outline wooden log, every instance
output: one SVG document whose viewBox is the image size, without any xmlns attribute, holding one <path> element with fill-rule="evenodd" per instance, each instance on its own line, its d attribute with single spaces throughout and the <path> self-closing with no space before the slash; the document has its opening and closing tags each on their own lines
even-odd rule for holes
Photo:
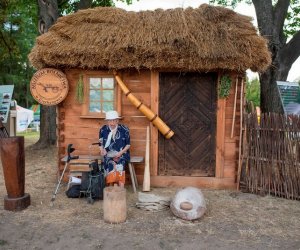
<svg viewBox="0 0 300 250">
<path fill-rule="evenodd" d="M 108 187 L 104 188 L 103 206 L 104 220 L 105 222 L 110 223 L 115 223 L 113 224 L 121 223 L 126 221 L 127 214 L 126 193 L 126 189 L 116 186 L 110 186 L 112 187 Z"/>
<path fill-rule="evenodd" d="M 7 191 L 7 195 L 4 199 L 4 209 L 12 211 L 16 211 L 24 209 L 30 205 L 30 198 L 29 194 L 24 194 L 25 188 L 25 165 L 24 142 L 24 137 L 19 136 L 17 137 L 1 138 L 0 143 L 0 150 L 1 158 L 3 169 L 5 183 Z"/>
</svg>

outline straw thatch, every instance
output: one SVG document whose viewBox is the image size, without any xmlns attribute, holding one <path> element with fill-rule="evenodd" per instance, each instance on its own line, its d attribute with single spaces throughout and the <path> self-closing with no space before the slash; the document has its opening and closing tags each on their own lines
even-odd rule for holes
<svg viewBox="0 0 300 250">
<path fill-rule="evenodd" d="M 83 10 L 73 14 L 59 18 L 56 24 L 45 34 L 37 38 L 36 44 L 29 56 L 32 65 L 37 68 L 51 67 L 62 68 L 109 69 L 141 68 L 158 69 L 172 69 L 184 71 L 207 71 L 215 69 L 223 69 L 243 71 L 250 68 L 254 71 L 262 71 L 267 68 L 271 60 L 266 40 L 258 35 L 249 17 L 238 14 L 231 10 L 221 7 L 214 7 L 203 3 L 199 8 L 176 9 L 135 12 L 128 12 L 119 8 L 105 7 Z"/>
</svg>

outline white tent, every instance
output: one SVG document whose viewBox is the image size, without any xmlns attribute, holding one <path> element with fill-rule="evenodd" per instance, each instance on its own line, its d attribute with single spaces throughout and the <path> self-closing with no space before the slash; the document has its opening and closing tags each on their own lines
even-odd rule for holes
<svg viewBox="0 0 300 250">
<path fill-rule="evenodd" d="M 17 106 L 16 108 L 17 112 L 17 120 L 16 118 L 17 124 L 17 132 L 22 132 L 26 130 L 31 122 L 34 120 L 34 113 L 32 110 L 26 109 L 18 105 Z"/>
</svg>

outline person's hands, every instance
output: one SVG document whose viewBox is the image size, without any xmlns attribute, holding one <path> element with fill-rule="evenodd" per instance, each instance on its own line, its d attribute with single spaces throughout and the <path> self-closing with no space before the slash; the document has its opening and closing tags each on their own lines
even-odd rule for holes
<svg viewBox="0 0 300 250">
<path fill-rule="evenodd" d="M 118 158 L 120 158 L 122 155 L 123 154 L 122 151 L 119 151 L 116 155 L 115 157 Z"/>
<path fill-rule="evenodd" d="M 100 147 L 100 154 L 103 156 L 105 156 L 107 153 L 106 149 L 102 147 Z"/>
<path fill-rule="evenodd" d="M 113 159 L 115 162 L 118 162 L 121 157 L 123 153 L 124 152 L 121 151 L 117 152 L 117 153 Z"/>
</svg>

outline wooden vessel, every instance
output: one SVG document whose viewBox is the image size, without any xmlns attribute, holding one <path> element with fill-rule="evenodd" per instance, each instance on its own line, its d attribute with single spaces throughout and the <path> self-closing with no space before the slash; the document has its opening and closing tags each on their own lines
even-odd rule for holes
<svg viewBox="0 0 300 250">
<path fill-rule="evenodd" d="M 7 195 L 4 199 L 4 209 L 12 211 L 16 211 L 26 209 L 30 204 L 30 195 L 25 193 L 25 165 L 24 142 L 24 137 L 18 136 L 17 137 L 1 138 L 0 143 L 0 151 L 5 183 L 7 191 Z"/>
<path fill-rule="evenodd" d="M 115 186 L 106 187 L 104 190 L 103 206 L 104 220 L 105 222 L 109 223 L 113 223 L 115 224 L 125 222 L 127 217 L 126 193 L 126 189 L 115 185 Z"/>
</svg>

